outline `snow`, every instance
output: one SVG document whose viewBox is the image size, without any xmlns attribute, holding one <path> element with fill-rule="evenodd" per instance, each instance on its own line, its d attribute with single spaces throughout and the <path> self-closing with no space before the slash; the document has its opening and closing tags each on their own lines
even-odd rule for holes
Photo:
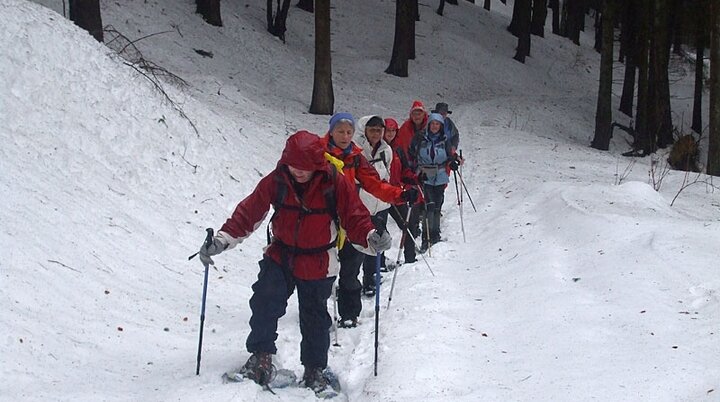
<svg viewBox="0 0 720 402">
<path fill-rule="evenodd" d="M 618 155 L 628 149 L 626 133 L 616 131 L 609 153 L 591 150 L 599 58 L 591 48 L 592 36 L 583 36 L 581 48 L 548 33 L 545 39 L 533 38 L 532 56 L 524 66 L 511 59 L 516 41 L 505 30 L 513 6 L 494 2 L 491 13 L 467 2 L 447 7 L 442 18 L 421 6 L 417 60 L 411 62 L 409 79 L 384 75 L 392 45 L 394 1 L 341 1 L 333 2 L 333 63 L 336 110 L 349 110 L 357 116 L 376 113 L 403 121 L 413 99 L 422 99 L 429 108 L 442 99 L 450 104 L 467 161 L 463 178 L 478 211 L 474 213 L 466 195 L 460 217 L 454 183 L 447 188 L 442 225 L 445 241 L 434 246 L 427 258 L 435 277 L 422 260 L 399 268 L 391 309 L 386 309 L 390 275 L 381 289 L 379 376 L 373 377 L 374 299 L 365 302 L 359 328 L 338 330 L 339 347 L 330 347 L 330 362 L 350 401 L 468 400 L 635 401 L 719 400 L 720 308 L 717 250 L 720 239 L 720 197 L 713 187 L 697 182 L 678 193 L 684 181 L 697 177 L 671 170 L 655 190 L 650 158 L 633 160 Z M 201 375 L 195 376 L 203 269 L 197 260 L 187 261 L 204 239 L 206 227 L 219 228 L 235 206 L 276 163 L 287 135 L 301 128 L 324 134 L 328 117 L 306 114 L 312 89 L 312 15 L 291 7 L 286 45 L 264 32 L 264 4 L 249 1 L 223 2 L 224 28 L 204 24 L 191 3 L 166 0 L 102 2 L 103 20 L 132 39 L 169 30 L 136 43 L 146 57 L 188 81 L 189 87 L 164 86 L 198 127 L 198 134 L 148 83 L 110 50 L 63 18 L 61 1 L 0 0 L 0 192 L 0 251 L 1 400 L 310 400 L 314 394 L 303 388 L 278 390 L 277 398 L 252 383 L 222 385 L 220 374 L 246 361 L 250 295 L 266 236 L 259 232 L 232 251 L 217 257 L 209 282 Z M 280 320 L 276 364 L 300 373 L 297 301 L 292 296 L 287 315 Z M 675 60 L 674 112 L 690 119 L 691 68 Z M 213 51 L 213 58 L 202 57 L 192 49 Z M 396 247 L 400 232 L 392 226 Z M 397 247 L 386 256 L 396 259 Z"/>
</svg>

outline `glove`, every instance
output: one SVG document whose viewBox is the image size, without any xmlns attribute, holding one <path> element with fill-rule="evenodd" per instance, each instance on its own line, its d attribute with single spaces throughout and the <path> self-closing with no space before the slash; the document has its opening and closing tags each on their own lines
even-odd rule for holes
<svg viewBox="0 0 720 402">
<path fill-rule="evenodd" d="M 402 192 L 401 197 L 404 201 L 408 203 L 413 204 L 417 201 L 419 193 L 417 189 L 413 187 L 410 187 Z"/>
<path fill-rule="evenodd" d="M 451 170 L 456 171 L 459 169 L 459 163 L 457 159 L 454 159 L 450 161 L 449 166 Z"/>
<path fill-rule="evenodd" d="M 373 230 L 368 233 L 367 239 L 369 247 L 373 249 L 377 253 L 379 253 L 390 249 L 392 241 L 390 234 L 386 230 L 380 234 L 377 230 Z"/>
<path fill-rule="evenodd" d="M 204 243 L 203 244 L 199 252 L 199 257 L 203 264 L 208 265 L 214 265 L 214 261 L 212 260 L 211 256 L 218 255 L 227 248 L 228 244 L 223 237 L 215 236 L 212 243 L 208 245 Z"/>
<path fill-rule="evenodd" d="M 426 181 L 427 180 L 427 176 L 424 172 L 420 172 L 417 177 L 418 177 L 418 184 L 420 184 Z"/>
</svg>

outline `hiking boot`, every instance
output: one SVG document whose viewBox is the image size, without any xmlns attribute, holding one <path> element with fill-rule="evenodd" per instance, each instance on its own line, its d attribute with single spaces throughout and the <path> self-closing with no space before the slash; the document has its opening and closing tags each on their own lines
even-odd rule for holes
<svg viewBox="0 0 720 402">
<path fill-rule="evenodd" d="M 324 375 L 322 369 L 318 368 L 312 368 L 306 367 L 303 376 L 304 386 L 313 390 L 316 394 L 320 393 L 328 388 L 329 384 L 327 379 Z"/>
<path fill-rule="evenodd" d="M 362 290 L 363 295 L 368 296 L 374 296 L 376 292 L 376 288 L 374 284 L 369 284 L 365 286 L 364 286 Z"/>
<path fill-rule="evenodd" d="M 354 328 L 357 326 L 358 322 L 357 318 L 347 319 L 341 318 L 339 322 L 338 323 L 338 327 L 343 328 Z"/>
<path fill-rule="evenodd" d="M 247 378 L 252 380 L 258 384 L 263 385 L 269 384 L 273 379 L 275 372 L 275 368 L 272 362 L 272 354 L 265 352 L 259 352 L 252 354 L 245 364 L 240 370 L 240 374 Z"/>
</svg>

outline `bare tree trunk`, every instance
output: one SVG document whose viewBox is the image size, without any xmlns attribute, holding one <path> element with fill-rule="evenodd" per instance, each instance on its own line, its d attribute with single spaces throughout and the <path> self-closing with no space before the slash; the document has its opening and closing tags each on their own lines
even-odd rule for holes
<svg viewBox="0 0 720 402">
<path fill-rule="evenodd" d="M 515 1 L 513 7 L 513 11 L 510 23 L 507 29 L 512 35 L 518 37 L 518 33 L 521 15 L 519 15 L 523 12 L 519 8 L 523 7 L 524 1 L 523 0 L 519 1 Z"/>
<path fill-rule="evenodd" d="M 602 15 L 602 40 L 603 46 L 601 54 L 600 76 L 599 85 L 595 124 L 595 131 L 591 146 L 596 149 L 603 150 L 608 150 L 612 132 L 612 87 L 613 65 L 614 58 L 613 51 L 614 17 L 616 5 L 614 0 L 605 0 Z"/>
<path fill-rule="evenodd" d="M 279 0 L 278 1 L 278 8 L 274 20 L 270 26 L 268 26 L 268 31 L 274 36 L 276 36 L 280 39 L 285 43 L 285 32 L 287 31 L 286 24 L 288 14 L 290 5 L 290 0 L 283 0 L 281 7 Z M 272 0 L 268 0 L 268 6 L 271 7 Z"/>
<path fill-rule="evenodd" d="M 315 56 L 314 81 L 311 105 L 309 111 L 312 114 L 332 114 L 334 109 L 334 97 L 332 79 L 331 47 L 330 26 L 330 0 L 316 0 L 315 19 Z"/>
<path fill-rule="evenodd" d="M 682 55 L 683 32 L 682 27 L 682 17 L 683 11 L 686 7 L 684 0 L 672 0 L 671 2 L 670 23 L 673 52 L 678 55 Z"/>
<path fill-rule="evenodd" d="M 267 0 L 266 3 L 266 17 L 267 31 L 271 33 L 272 34 L 274 28 L 273 17 L 273 0 Z"/>
<path fill-rule="evenodd" d="M 312 13 L 314 12 L 314 0 L 299 0 L 296 6 L 302 10 Z"/>
<path fill-rule="evenodd" d="M 664 148 L 674 143 L 670 99 L 669 79 L 670 37 L 669 0 L 654 0 L 654 6 L 653 31 L 650 56 L 651 60 L 651 83 L 655 87 L 652 91 L 653 107 L 652 119 L 657 123 L 656 134 L 657 147 Z"/>
<path fill-rule="evenodd" d="M 708 175 L 720 176 L 720 2 L 716 1 L 711 1 L 711 14 L 710 67 L 710 103 L 709 136 L 708 157 L 706 171 Z"/>
<path fill-rule="evenodd" d="M 633 148 L 638 151 L 642 151 L 643 156 L 654 152 L 654 141 L 648 127 L 649 92 L 648 77 L 649 63 L 648 59 L 649 51 L 649 32 L 650 18 L 649 14 L 651 0 L 638 0 L 638 15 L 639 25 L 637 46 L 638 80 L 638 98 L 636 108 L 636 121 L 635 130 L 636 134 Z"/>
<path fill-rule="evenodd" d="M 566 33 L 568 38 L 571 39 L 574 44 L 579 45 L 580 32 L 582 30 L 584 18 L 584 10 L 580 2 L 582 0 L 565 0 L 565 4 L 567 4 L 567 29 Z"/>
<path fill-rule="evenodd" d="M 597 52 L 601 53 L 603 48 L 603 34 L 602 13 L 598 11 L 595 15 L 594 27 L 595 29 L 595 39 L 594 48 Z"/>
<path fill-rule="evenodd" d="M 630 117 L 633 117 L 633 109 L 635 89 L 635 78 L 637 74 L 637 28 L 638 24 L 637 17 L 637 12 L 638 8 L 636 2 L 623 2 L 622 7 L 621 44 L 621 48 L 620 55 L 624 55 L 625 69 L 623 84 L 623 89 L 620 101 L 619 111 Z"/>
<path fill-rule="evenodd" d="M 443 16 L 445 3 L 445 0 L 440 0 L 436 13 L 441 16 Z"/>
<path fill-rule="evenodd" d="M 211 25 L 219 27 L 223 25 L 222 22 L 220 8 L 220 0 L 196 0 L 196 13 L 200 14 L 207 23 Z"/>
<path fill-rule="evenodd" d="M 515 0 L 515 7 L 519 7 L 517 24 L 518 38 L 518 45 L 516 49 L 516 55 L 512 58 L 524 64 L 526 57 L 530 55 L 530 32 L 532 0 Z"/>
<path fill-rule="evenodd" d="M 410 46 L 408 56 L 410 60 L 416 60 L 416 22 L 421 20 L 420 19 L 418 0 L 410 0 L 412 8 L 412 14 L 415 18 L 411 18 L 410 31 Z"/>
<path fill-rule="evenodd" d="M 544 28 L 547 16 L 547 0 L 533 0 L 532 12 L 531 29 L 531 34 L 541 37 L 544 37 Z"/>
<path fill-rule="evenodd" d="M 491 9 L 491 0 L 484 0 L 484 6 L 483 6 L 485 10 L 490 11 Z"/>
<path fill-rule="evenodd" d="M 103 36 L 103 29 L 100 9 L 99 0 L 69 0 L 69 12 L 70 20 L 72 21 L 78 26 L 86 30 L 98 41 L 102 43 L 104 39 Z"/>
<path fill-rule="evenodd" d="M 560 26 L 560 13 L 559 0 L 549 0 L 549 7 L 552 11 L 552 33 L 556 35 L 561 35 Z"/>
<path fill-rule="evenodd" d="M 399 77 L 408 77 L 408 66 L 410 43 L 413 40 L 411 36 L 410 27 L 414 20 L 413 8 L 411 3 L 415 0 L 396 0 L 395 30 L 392 54 L 390 63 L 385 72 Z"/>
<path fill-rule="evenodd" d="M 704 34 L 701 24 L 697 24 L 696 28 L 695 37 L 696 56 L 695 65 L 694 99 L 691 129 L 699 134 L 702 133 L 702 97 L 704 73 L 704 49 L 705 47 L 702 39 Z"/>
</svg>

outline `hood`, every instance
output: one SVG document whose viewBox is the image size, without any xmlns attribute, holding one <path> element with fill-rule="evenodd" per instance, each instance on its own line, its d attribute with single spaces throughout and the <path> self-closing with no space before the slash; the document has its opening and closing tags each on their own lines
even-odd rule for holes
<svg viewBox="0 0 720 402">
<path fill-rule="evenodd" d="M 372 149 L 365 135 L 365 131 L 366 125 L 369 120 L 374 117 L 382 118 L 378 115 L 367 115 L 359 118 L 356 124 L 356 128 L 355 135 L 352 141 L 358 146 L 369 153 Z M 385 141 L 381 138 L 381 143 Z"/>
<path fill-rule="evenodd" d="M 327 169 L 328 163 L 324 156 L 324 148 L 320 137 L 315 134 L 303 130 L 295 133 L 288 138 L 278 165 L 284 165 L 291 166 L 297 169 L 312 171 L 323 170 Z"/>
<path fill-rule="evenodd" d="M 391 118 L 386 118 L 384 121 L 387 130 L 388 129 L 393 129 L 398 130 L 399 128 L 398 122 L 395 119 Z"/>
</svg>

